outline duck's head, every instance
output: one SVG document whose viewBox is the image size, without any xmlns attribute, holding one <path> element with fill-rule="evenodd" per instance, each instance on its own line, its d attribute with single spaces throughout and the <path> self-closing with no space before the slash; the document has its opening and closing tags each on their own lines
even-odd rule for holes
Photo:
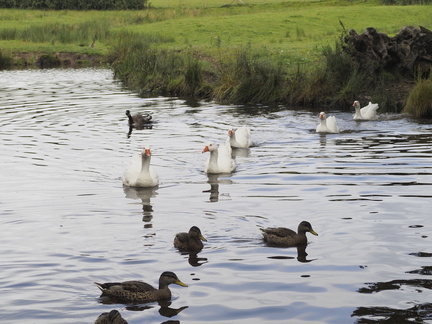
<svg viewBox="0 0 432 324">
<path fill-rule="evenodd" d="M 312 227 L 310 223 L 306 221 L 302 221 L 299 225 L 298 228 L 298 232 L 308 232 L 316 236 L 318 236 L 318 233 L 315 232 Z"/>
<path fill-rule="evenodd" d="M 217 148 L 216 144 L 212 143 L 209 143 L 209 144 L 205 146 L 202 152 L 203 153 L 210 151 L 210 152 L 213 151 L 217 150 Z"/>
<path fill-rule="evenodd" d="M 176 274 L 170 271 L 166 271 L 162 273 L 159 279 L 159 285 L 162 286 L 167 286 L 171 284 L 176 284 L 184 287 L 188 287 L 188 285 L 184 283 L 178 278 Z"/>
<path fill-rule="evenodd" d="M 319 117 L 320 120 L 325 120 L 326 119 L 326 115 L 325 112 L 320 112 Z"/>
<path fill-rule="evenodd" d="M 196 226 L 192 226 L 189 231 L 189 236 L 194 237 L 192 238 L 197 238 L 203 241 L 206 241 L 207 243 L 207 240 L 201 233 L 200 229 Z"/>
<path fill-rule="evenodd" d="M 356 108 L 360 108 L 360 104 L 359 101 L 356 100 L 356 102 L 355 100 L 352 106 L 354 106 Z"/>
<path fill-rule="evenodd" d="M 141 154 L 144 158 L 144 156 L 150 157 L 151 156 L 151 152 L 149 147 L 148 146 L 144 148 Z"/>
<path fill-rule="evenodd" d="M 127 109 L 125 114 L 128 116 L 130 116 L 130 111 L 128 110 Z"/>
</svg>

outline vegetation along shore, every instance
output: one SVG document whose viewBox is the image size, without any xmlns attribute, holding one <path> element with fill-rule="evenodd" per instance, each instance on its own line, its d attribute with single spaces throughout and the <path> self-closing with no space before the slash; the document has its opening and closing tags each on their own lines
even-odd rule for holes
<svg viewBox="0 0 432 324">
<path fill-rule="evenodd" d="M 163 95 L 236 104 L 254 104 L 316 107 L 320 109 L 352 109 L 351 105 L 354 100 L 380 102 L 380 112 L 408 112 L 417 117 L 432 118 L 432 80 L 430 74 L 432 59 L 432 19 L 431 0 L 418 2 L 414 0 L 318 1 L 242 0 L 189 0 L 170 2 L 166 0 L 144 1 L 130 0 L 130 7 L 115 7 L 118 1 L 26 1 L 0 0 L 0 60 L 0 69 L 37 67 L 110 65 L 119 80 L 132 90 L 144 95 Z M 65 3 L 74 4 L 78 7 L 66 8 Z M 83 2 L 87 7 L 79 7 Z M 98 7 L 102 2 L 105 7 Z"/>
</svg>

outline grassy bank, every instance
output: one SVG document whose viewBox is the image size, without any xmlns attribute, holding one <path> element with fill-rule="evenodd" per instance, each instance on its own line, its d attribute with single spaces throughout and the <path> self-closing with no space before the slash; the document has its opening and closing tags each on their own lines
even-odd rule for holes
<svg viewBox="0 0 432 324">
<path fill-rule="evenodd" d="M 147 2 L 151 9 L 139 11 L 56 11 L 0 10 L 0 46 L 3 56 L 21 57 L 16 62 L 23 62 L 23 52 L 54 54 L 67 53 L 104 58 L 99 60 L 112 64 L 117 76 L 136 91 L 210 98 L 226 102 L 249 103 L 272 103 L 322 105 L 343 105 L 359 95 L 366 97 L 391 97 L 376 85 L 386 80 L 377 80 L 372 89 L 366 89 L 353 77 L 350 65 L 344 68 L 344 58 L 337 59 L 340 54 L 335 46 L 343 30 L 340 21 L 349 29 L 354 29 L 360 32 L 371 26 L 391 36 L 407 25 L 431 27 L 432 11 L 429 6 L 381 6 L 375 1 L 334 1 L 328 2 L 306 1 L 243 1 L 245 5 L 219 0 L 208 2 L 204 0 L 189 0 L 174 2 L 158 0 Z M 339 72 L 329 70 L 331 61 L 332 69 L 339 68 Z M 338 73 L 351 73 L 339 77 Z M 345 80 L 345 84 L 340 84 L 341 78 Z M 388 106 L 396 104 L 388 101 Z"/>
</svg>

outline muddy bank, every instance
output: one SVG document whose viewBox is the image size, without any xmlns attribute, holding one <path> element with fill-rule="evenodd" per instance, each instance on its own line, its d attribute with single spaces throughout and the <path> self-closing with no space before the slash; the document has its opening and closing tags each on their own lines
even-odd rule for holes
<svg viewBox="0 0 432 324">
<path fill-rule="evenodd" d="M 97 67 L 107 65 L 107 60 L 105 56 L 101 55 L 77 53 L 71 53 L 61 52 L 49 54 L 37 52 L 26 52 L 22 53 L 13 53 L 14 66 L 21 68 L 44 68 L 67 67 L 75 68 L 86 67 Z"/>
</svg>

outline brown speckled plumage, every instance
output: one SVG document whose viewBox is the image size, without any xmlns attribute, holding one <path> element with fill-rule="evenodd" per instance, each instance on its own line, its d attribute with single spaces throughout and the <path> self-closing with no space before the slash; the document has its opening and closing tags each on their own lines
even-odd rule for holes
<svg viewBox="0 0 432 324">
<path fill-rule="evenodd" d="M 285 247 L 306 245 L 307 241 L 306 232 L 309 232 L 314 235 L 318 235 L 312 228 L 311 224 L 307 221 L 303 221 L 298 225 L 298 229 L 297 233 L 290 229 L 282 227 L 261 229 L 262 233 L 264 237 L 264 241 L 269 245 L 274 246 L 285 246 Z"/>
<path fill-rule="evenodd" d="M 186 287 L 188 286 L 180 281 L 176 275 L 172 272 L 167 271 L 162 273 L 159 279 L 159 290 L 149 284 L 141 281 L 130 281 L 106 283 L 95 283 L 102 292 L 102 296 L 107 296 L 123 302 L 152 302 L 162 300 L 169 300 L 171 297 L 171 292 L 168 286 L 171 284 L 175 284 Z"/>
<path fill-rule="evenodd" d="M 179 233 L 175 235 L 174 242 L 174 246 L 181 251 L 186 251 L 196 253 L 202 250 L 203 246 L 202 241 L 208 241 L 201 233 L 200 229 L 196 226 L 192 226 L 188 233 L 184 232 Z"/>
<path fill-rule="evenodd" d="M 117 310 L 112 310 L 109 312 L 101 313 L 94 323 L 95 324 L 128 324 L 128 323 L 121 315 Z"/>
</svg>

